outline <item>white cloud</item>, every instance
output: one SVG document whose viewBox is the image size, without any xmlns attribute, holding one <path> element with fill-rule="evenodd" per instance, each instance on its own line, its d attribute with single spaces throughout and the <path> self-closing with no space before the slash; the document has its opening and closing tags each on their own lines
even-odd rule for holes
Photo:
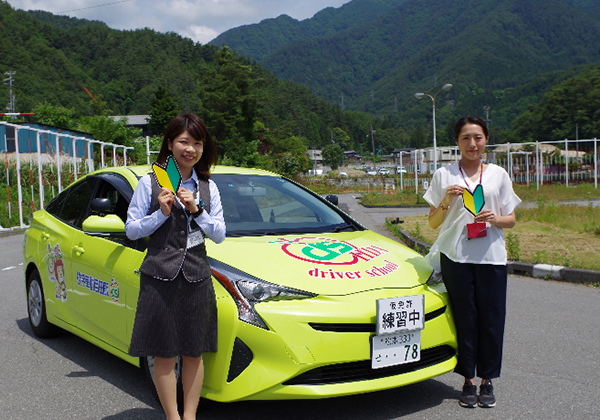
<svg viewBox="0 0 600 420">
<path fill-rule="evenodd" d="M 188 27 L 183 31 L 179 35 L 190 38 L 196 42 L 201 42 L 199 43 L 205 44 L 209 42 L 217 36 L 218 32 L 211 28 L 204 26 L 198 26 L 192 25 Z"/>
</svg>

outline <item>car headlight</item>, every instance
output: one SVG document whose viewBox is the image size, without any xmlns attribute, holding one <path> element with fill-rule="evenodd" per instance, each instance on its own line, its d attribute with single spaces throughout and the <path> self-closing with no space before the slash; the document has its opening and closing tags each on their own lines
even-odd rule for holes
<svg viewBox="0 0 600 420">
<path fill-rule="evenodd" d="M 437 270 L 434 269 L 426 283 L 429 286 L 435 286 L 441 283 L 442 283 L 443 280 L 441 271 Z"/>
<path fill-rule="evenodd" d="M 269 301 L 300 299 L 312 298 L 317 296 L 316 294 L 300 290 L 282 286 L 267 282 L 243 272 L 219 261 L 209 258 L 211 270 L 216 279 L 223 285 L 233 298 L 237 306 L 239 319 L 253 325 L 267 330 L 269 329 L 265 323 L 255 310 L 254 306 L 258 303 Z"/>
</svg>

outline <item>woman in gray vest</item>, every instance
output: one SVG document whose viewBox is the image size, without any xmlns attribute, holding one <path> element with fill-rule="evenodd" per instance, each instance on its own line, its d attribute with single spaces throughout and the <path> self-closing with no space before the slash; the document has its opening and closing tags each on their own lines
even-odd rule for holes
<svg viewBox="0 0 600 420">
<path fill-rule="evenodd" d="M 136 357 L 155 356 L 154 377 L 156 389 L 168 420 L 180 419 L 177 408 L 175 366 L 177 356 L 183 356 L 182 380 L 185 398 L 183 419 L 195 419 L 204 376 L 202 353 L 217 351 L 217 307 L 204 240 L 206 236 L 217 244 L 223 242 L 226 231 L 219 191 L 216 185 L 210 178 L 210 169 L 217 161 L 215 144 L 202 120 L 192 113 L 173 118 L 166 130 L 157 163 L 164 167 L 170 155 L 176 161 L 181 177 L 181 185 L 175 193 L 160 184 L 153 172 L 141 178 L 132 198 L 125 227 L 128 238 L 134 240 L 149 236 L 147 254 L 140 268 L 140 291 L 129 354 Z"/>
</svg>

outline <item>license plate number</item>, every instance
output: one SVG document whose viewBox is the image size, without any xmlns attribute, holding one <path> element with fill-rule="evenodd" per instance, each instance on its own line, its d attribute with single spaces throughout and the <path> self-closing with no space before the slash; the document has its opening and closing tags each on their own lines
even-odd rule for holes
<svg viewBox="0 0 600 420">
<path fill-rule="evenodd" d="M 420 360 L 421 346 L 421 330 L 395 334 L 379 335 L 372 337 L 372 368 L 375 369 L 390 366 L 408 363 Z"/>
</svg>

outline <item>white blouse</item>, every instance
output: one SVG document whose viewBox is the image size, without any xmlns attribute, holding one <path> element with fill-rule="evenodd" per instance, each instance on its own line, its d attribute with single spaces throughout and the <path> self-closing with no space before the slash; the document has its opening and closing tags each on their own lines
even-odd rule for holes
<svg viewBox="0 0 600 420">
<path fill-rule="evenodd" d="M 474 223 L 474 216 L 465 209 L 462 196 L 452 198 L 450 205 L 438 236 L 425 259 L 434 268 L 440 270 L 440 253 L 443 253 L 454 262 L 465 263 L 504 265 L 508 262 L 503 232 L 500 228 L 487 223 L 487 237 L 468 239 L 467 234 L 467 223 Z M 482 174 L 481 183 L 483 189 L 485 202 L 483 209 L 491 209 L 496 215 L 505 216 L 513 212 L 521 201 L 512 189 L 512 182 L 504 169 L 494 164 L 489 164 Z M 430 186 L 423 197 L 431 205 L 437 208 L 444 198 L 448 187 L 457 184 L 469 188 L 472 192 L 477 184 L 467 178 L 468 185 L 465 185 L 465 179 L 460 172 L 458 162 L 439 169 L 435 172 Z"/>
<path fill-rule="evenodd" d="M 147 174 L 140 178 L 131 200 L 127 215 L 127 219 L 125 226 L 127 237 L 132 240 L 148 236 L 158 229 L 169 217 L 164 215 L 160 209 L 149 215 L 148 212 L 150 208 L 152 191 L 151 180 L 151 175 Z M 207 212 L 203 212 L 195 219 L 196 223 L 200 226 L 207 237 L 217 244 L 221 243 L 225 240 L 226 234 L 226 228 L 220 196 L 218 188 L 213 180 L 209 180 L 210 202 L 210 214 Z M 181 187 L 193 192 L 199 180 L 194 170 L 192 176 L 187 180 L 182 182 Z"/>
</svg>

